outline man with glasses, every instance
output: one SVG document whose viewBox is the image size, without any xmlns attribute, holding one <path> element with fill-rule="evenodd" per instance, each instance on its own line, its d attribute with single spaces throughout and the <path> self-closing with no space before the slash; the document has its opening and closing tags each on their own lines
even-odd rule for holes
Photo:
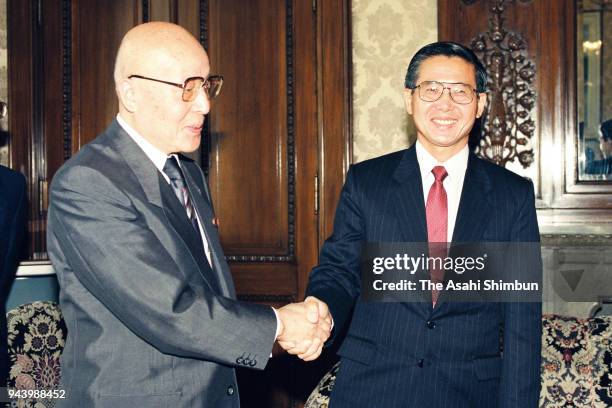
<svg viewBox="0 0 612 408">
<path fill-rule="evenodd" d="M 432 254 L 433 243 L 484 242 L 539 242 L 533 185 L 530 181 L 475 156 L 468 148 L 468 138 L 475 121 L 485 111 L 487 73 L 472 51 L 459 44 L 440 41 L 421 48 L 410 61 L 406 77 L 404 94 L 407 111 L 413 116 L 417 131 L 417 141 L 411 148 L 350 166 L 336 212 L 333 233 L 323 246 L 319 264 L 311 273 L 307 293 L 327 303 L 334 322 L 334 340 L 342 341 L 339 351 L 341 362 L 330 400 L 330 407 L 475 408 L 509 407 L 526 408 L 538 406 L 540 377 L 541 303 L 481 303 L 451 302 L 448 293 L 435 289 L 424 293 L 421 302 L 387 302 L 365 301 L 360 276 L 361 255 L 366 243 L 427 243 Z M 429 271 L 432 282 L 444 283 L 447 277 L 434 268 Z M 346 337 L 341 340 L 337 334 L 347 327 Z"/>
<path fill-rule="evenodd" d="M 69 333 L 61 360 L 62 374 L 61 383 L 67 398 L 58 402 L 61 407 L 238 407 L 239 403 L 234 367 L 265 368 L 275 340 L 305 360 L 316 358 L 332 327 L 325 305 L 312 298 L 274 310 L 268 306 L 237 301 L 230 271 L 221 249 L 210 198 L 203 173 L 195 163 L 180 154 L 198 149 L 205 117 L 223 84 L 223 77 L 210 74 L 208 56 L 196 39 L 183 28 L 169 23 L 155 22 L 134 27 L 124 36 L 117 55 L 114 77 L 120 112 L 107 129 L 62 166 L 53 179 L 48 220 L 48 250 L 60 283 L 60 304 Z"/>
</svg>

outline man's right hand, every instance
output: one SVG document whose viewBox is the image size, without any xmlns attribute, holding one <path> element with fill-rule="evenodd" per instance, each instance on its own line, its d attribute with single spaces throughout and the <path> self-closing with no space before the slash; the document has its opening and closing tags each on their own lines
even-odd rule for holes
<svg viewBox="0 0 612 408">
<path fill-rule="evenodd" d="M 323 345 L 330 335 L 332 326 L 332 320 L 327 304 L 312 296 L 305 299 L 304 302 L 289 304 L 281 308 L 277 309 L 280 325 L 279 326 L 279 334 L 277 338 L 278 343 L 290 354 L 296 355 L 305 361 L 311 361 L 319 357 L 321 353 Z"/>
</svg>

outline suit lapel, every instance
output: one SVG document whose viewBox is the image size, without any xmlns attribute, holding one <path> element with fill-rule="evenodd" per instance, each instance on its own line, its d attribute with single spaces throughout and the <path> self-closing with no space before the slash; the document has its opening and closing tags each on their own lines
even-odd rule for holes
<svg viewBox="0 0 612 408">
<path fill-rule="evenodd" d="M 107 130 L 111 142 L 118 153 L 122 155 L 127 165 L 135 175 L 140 184 L 148 202 L 152 205 L 160 208 L 166 217 L 169 228 L 178 235 L 188 251 L 192 256 L 198 270 L 205 283 L 214 291 L 219 292 L 219 286 L 215 281 L 214 276 L 204 254 L 203 246 L 194 231 L 187 217 L 184 209 L 180 204 L 174 193 L 159 171 L 142 150 L 123 129 L 115 119 Z M 182 264 L 181 258 L 176 261 Z M 179 254 L 173 254 L 176 258 Z"/>
<path fill-rule="evenodd" d="M 194 229 L 186 214 L 185 208 L 181 205 L 174 192 L 168 184 L 161 174 L 159 174 L 159 180 L 163 204 L 164 202 L 163 210 L 171 226 L 181 238 L 194 258 L 200 273 L 213 289 L 220 292 L 221 287 L 213 272 L 205 255 L 203 243 L 199 233 L 198 235 Z"/>
<path fill-rule="evenodd" d="M 481 240 L 491 213 L 491 206 L 488 196 L 492 187 L 489 177 L 482 162 L 472 153 L 470 153 L 460 200 L 456 221 L 452 239 L 452 244 L 463 243 L 475 243 L 483 241 Z M 450 306 L 447 301 L 453 294 L 446 291 L 442 291 L 439 298 L 438 304 L 434 310 L 437 312 Z M 445 283 L 453 276 L 447 273 L 445 277 Z M 451 254 L 453 250 L 451 245 Z"/>
<path fill-rule="evenodd" d="M 402 241 L 406 242 L 427 242 L 427 233 L 425 209 L 423 197 L 423 190 L 421 176 L 416 154 L 415 146 L 413 145 L 404 155 L 393 175 L 394 180 L 397 182 L 395 193 L 396 216 L 401 226 Z"/>
<path fill-rule="evenodd" d="M 417 159 L 415 144 L 405 153 L 392 177 L 397 182 L 394 201 L 397 219 L 400 226 L 401 236 L 401 241 L 409 243 L 427 243 L 427 232 L 425 208 L 423 196 L 423 190 L 420 169 Z M 422 296 L 422 301 L 415 304 L 416 307 L 420 309 L 422 313 L 428 313 L 430 307 L 431 299 L 426 292 L 419 291 Z M 428 279 L 429 275 L 425 274 L 418 279 Z"/>
<path fill-rule="evenodd" d="M 231 297 L 235 297 L 235 292 L 232 275 L 224 258 L 223 251 L 220 244 L 220 240 L 217 229 L 212 223 L 214 217 L 214 213 L 211 204 L 196 183 L 191 173 L 195 166 L 184 165 L 183 167 L 186 181 L 190 195 L 193 200 L 196 211 L 201 221 L 211 253 L 211 259 L 215 273 L 223 294 Z"/>
<path fill-rule="evenodd" d="M 488 196 L 492 186 L 488 175 L 481 161 L 472 153 L 470 153 L 459 205 L 455 226 L 452 238 L 452 243 L 480 242 L 486 225 L 486 220 L 490 218 L 491 207 Z"/>
<path fill-rule="evenodd" d="M 112 136 L 110 139 L 118 153 L 123 157 L 127 165 L 135 175 L 139 182 L 149 203 L 161 208 L 163 208 L 159 181 L 158 178 L 159 171 L 142 150 L 123 129 L 115 119 L 111 124 L 107 132 Z"/>
</svg>

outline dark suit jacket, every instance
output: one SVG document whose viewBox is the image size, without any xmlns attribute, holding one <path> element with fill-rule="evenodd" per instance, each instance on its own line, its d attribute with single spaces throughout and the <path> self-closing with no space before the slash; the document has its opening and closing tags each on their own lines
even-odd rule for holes
<svg viewBox="0 0 612 408">
<path fill-rule="evenodd" d="M 359 258 L 364 242 L 428 242 L 422 183 L 414 145 L 409 149 L 357 164 L 350 168 L 336 212 L 333 233 L 323 246 L 319 265 L 311 273 L 307 294 L 316 296 L 329 304 L 337 332 L 347 323 L 353 306 L 354 310 L 347 335 L 339 350 L 341 365 L 331 398 L 330 407 L 406 407 L 425 408 L 460 407 L 509 407 L 522 408 L 537 407 L 540 379 L 541 303 L 492 303 L 444 302 L 442 296 L 434 309 L 431 302 L 400 303 L 364 302 L 360 296 Z M 538 242 L 539 238 L 532 183 L 503 168 L 484 161 L 470 153 L 452 242 L 511 241 Z M 500 356 L 500 326 L 504 327 L 504 353 Z"/>
<path fill-rule="evenodd" d="M 239 365 L 260 369 L 265 367 L 274 342 L 276 319 L 271 307 L 237 302 L 229 268 L 224 258 L 216 228 L 212 224 L 213 215 L 203 174 L 196 164 L 182 157 L 181 162 L 194 206 L 200 216 L 212 254 L 212 268 L 208 265 L 201 242 L 171 188 L 151 161 L 115 120 L 104 133 L 83 148 L 58 171 L 53 180 L 48 221 L 48 250 L 59 280 L 61 307 L 69 333 L 61 361 L 63 385 L 69 398 L 60 401 L 60 406 L 129 408 L 140 407 L 237 407 L 239 403 L 234 368 Z"/>
<path fill-rule="evenodd" d="M 27 198 L 25 177 L 21 174 L 0 165 L 0 300 L 0 387 L 5 387 L 6 381 L 8 375 L 7 336 L 5 303 L 18 266 L 19 258 L 23 251 L 22 244 L 25 233 L 26 212 Z"/>
</svg>

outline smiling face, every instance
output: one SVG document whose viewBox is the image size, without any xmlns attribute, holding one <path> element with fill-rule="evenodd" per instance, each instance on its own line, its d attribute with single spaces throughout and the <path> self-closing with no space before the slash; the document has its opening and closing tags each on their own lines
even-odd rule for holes
<svg viewBox="0 0 612 408">
<path fill-rule="evenodd" d="M 448 90 L 444 90 L 441 98 L 434 102 L 427 102 L 420 99 L 418 90 L 405 89 L 404 94 L 407 111 L 413 116 L 417 131 L 417 138 L 427 151 L 439 161 L 444 162 L 462 149 L 468 143 L 469 133 L 473 126 L 475 119 L 481 116 L 486 104 L 486 94 L 482 93 L 474 96 L 473 100 L 468 104 L 458 104 L 452 101 Z M 465 83 L 476 89 L 475 69 L 471 64 L 459 57 L 435 56 L 426 59 L 420 64 L 416 86 L 425 81 L 435 81 L 453 83 Z"/>
<path fill-rule="evenodd" d="M 202 88 L 194 101 L 186 102 L 182 99 L 182 89 L 174 86 L 139 78 L 127 78 L 131 75 L 140 75 L 165 81 L 183 84 L 187 78 L 196 76 L 207 77 L 209 73 L 209 64 L 207 55 L 196 39 L 180 27 L 165 23 L 151 23 L 135 28 L 136 32 L 130 32 L 126 37 L 127 44 L 122 44 L 118 58 L 118 69 L 115 73 L 120 104 L 120 114 L 139 134 L 164 153 L 192 152 L 199 147 L 204 119 L 210 108 L 210 101 Z"/>
</svg>

